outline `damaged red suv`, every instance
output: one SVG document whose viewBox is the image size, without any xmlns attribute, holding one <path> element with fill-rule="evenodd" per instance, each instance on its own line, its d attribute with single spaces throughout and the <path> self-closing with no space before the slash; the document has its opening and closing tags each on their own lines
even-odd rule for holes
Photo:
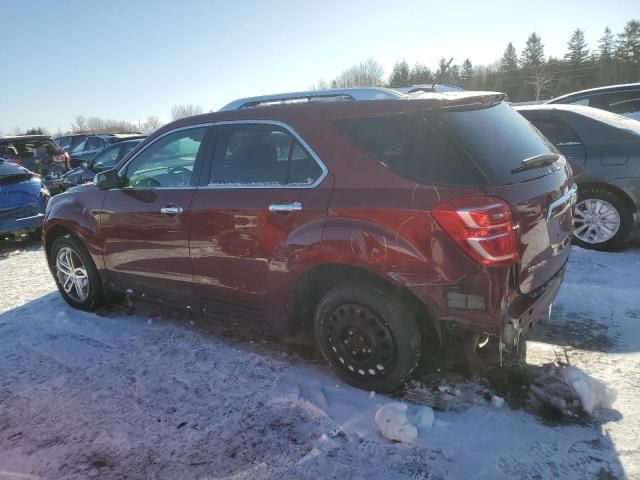
<svg viewBox="0 0 640 480">
<path fill-rule="evenodd" d="M 63 298 L 75 308 L 92 309 L 118 293 L 158 298 L 205 311 L 266 323 L 286 332 L 302 328 L 314 333 L 319 348 L 339 376 L 355 386 L 376 391 L 393 391 L 409 378 L 422 353 L 425 331 L 442 336 L 453 330 L 497 337 L 501 350 L 514 346 L 531 325 L 546 314 L 559 288 L 569 254 L 575 189 L 566 160 L 521 116 L 505 103 L 503 94 L 481 92 L 405 94 L 383 89 L 346 89 L 251 98 L 234 102 L 221 111 L 175 121 L 150 136 L 112 170 L 98 174 L 95 183 L 76 187 L 50 200 L 46 211 L 43 239 L 50 268 Z"/>
</svg>

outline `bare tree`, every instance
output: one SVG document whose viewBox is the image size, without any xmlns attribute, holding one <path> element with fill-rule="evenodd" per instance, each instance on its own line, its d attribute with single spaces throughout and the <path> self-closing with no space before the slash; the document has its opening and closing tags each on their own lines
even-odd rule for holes
<svg viewBox="0 0 640 480">
<path fill-rule="evenodd" d="M 148 116 L 139 126 L 139 130 L 143 133 L 150 134 L 162 126 L 163 122 L 156 116 Z"/>
<path fill-rule="evenodd" d="M 79 114 L 71 128 L 74 133 L 122 133 L 137 132 L 139 128 L 131 122 L 111 119 L 105 119 L 98 117 L 85 117 Z"/>
<path fill-rule="evenodd" d="M 380 86 L 384 84 L 383 78 L 384 70 L 380 64 L 374 59 L 368 59 L 368 60 L 352 66 L 344 71 L 335 79 L 331 83 L 332 88 L 365 87 L 371 87 Z"/>
<path fill-rule="evenodd" d="M 317 82 L 313 83 L 311 87 L 311 90 L 324 90 L 330 88 L 330 86 L 328 82 L 323 79 L 322 79 Z"/>
<path fill-rule="evenodd" d="M 551 86 L 554 78 L 553 75 L 546 71 L 546 64 L 544 63 L 537 65 L 531 65 L 527 67 L 528 75 L 528 82 L 533 88 L 536 101 L 539 101 L 541 94 Z"/>
<path fill-rule="evenodd" d="M 177 120 L 183 118 L 201 114 L 204 113 L 204 109 L 201 105 L 191 104 L 182 104 L 180 105 L 174 105 L 171 110 L 172 119 Z"/>
</svg>

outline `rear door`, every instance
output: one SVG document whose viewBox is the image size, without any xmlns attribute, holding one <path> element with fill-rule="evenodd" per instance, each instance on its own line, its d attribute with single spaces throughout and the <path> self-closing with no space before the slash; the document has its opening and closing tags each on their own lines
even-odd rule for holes
<svg viewBox="0 0 640 480">
<path fill-rule="evenodd" d="M 318 262 L 319 243 L 331 192 L 332 182 L 323 163 L 293 130 L 276 122 L 260 121 L 226 122 L 219 127 L 211 169 L 203 186 L 196 191 L 190 212 L 191 252 L 195 286 L 199 295 L 236 314 L 253 316 L 263 310 L 274 311 L 269 305 L 281 305 L 282 298 L 276 298 L 298 270 Z"/>
<path fill-rule="evenodd" d="M 492 107 L 466 111 L 457 111 L 441 114 L 441 119 L 475 164 L 480 168 L 487 178 L 487 183 L 483 188 L 486 193 L 501 198 L 510 204 L 518 230 L 520 262 L 518 280 L 520 291 L 528 293 L 541 286 L 558 272 L 568 258 L 572 227 L 572 206 L 575 201 L 575 188 L 567 162 L 562 156 L 554 163 L 523 169 L 521 161 L 537 156 L 557 153 L 552 145 L 522 116 L 506 104 L 502 103 Z"/>
<path fill-rule="evenodd" d="M 189 251 L 187 217 L 199 174 L 209 126 L 194 126 L 169 132 L 156 139 L 133 157 L 121 171 L 124 184 L 123 188 L 108 190 L 101 217 L 101 230 L 104 258 L 110 280 L 122 290 L 158 295 L 182 302 L 192 295 L 192 272 Z"/>
</svg>

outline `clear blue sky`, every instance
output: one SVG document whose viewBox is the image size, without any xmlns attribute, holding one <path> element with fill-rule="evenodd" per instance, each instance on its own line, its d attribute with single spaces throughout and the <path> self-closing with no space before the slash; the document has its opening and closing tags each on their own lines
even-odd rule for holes
<svg viewBox="0 0 640 480">
<path fill-rule="evenodd" d="M 583 28 L 590 46 L 594 47 L 605 26 L 618 33 L 631 18 L 640 18 L 640 0 L 579 1 L 539 0 L 533 2 L 456 0 L 450 1 L 326 1 L 285 0 L 255 1 L 75 0 L 0 0 L 0 54 L 3 66 L 0 73 L 0 132 L 7 134 L 17 128 L 43 126 L 53 132 L 67 129 L 77 114 L 135 121 L 154 114 L 168 121 L 172 104 L 196 103 L 214 111 L 237 97 L 306 89 L 319 79 L 329 80 L 351 65 L 371 57 L 381 62 L 387 76 L 396 60 L 419 61 L 434 69 L 440 56 L 454 57 L 457 64 L 469 57 L 475 65 L 496 62 L 510 40 L 520 52 L 529 33 L 536 30 L 542 37 L 546 55 L 563 56 L 572 29 Z"/>
</svg>

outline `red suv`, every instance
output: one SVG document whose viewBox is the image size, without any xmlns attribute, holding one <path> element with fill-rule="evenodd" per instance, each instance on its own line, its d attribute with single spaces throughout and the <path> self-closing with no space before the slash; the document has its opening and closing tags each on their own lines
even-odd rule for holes
<svg viewBox="0 0 640 480">
<path fill-rule="evenodd" d="M 116 292 L 157 298 L 242 319 L 257 319 L 288 333 L 297 327 L 312 331 L 324 356 L 343 380 L 362 388 L 386 392 L 398 388 L 416 368 L 424 343 L 421 332 L 435 331 L 442 338 L 450 330 L 496 336 L 504 349 L 516 344 L 521 335 L 548 311 L 559 287 L 569 254 L 575 189 L 566 160 L 528 122 L 503 101 L 503 94 L 480 92 L 408 95 L 383 89 L 359 89 L 253 98 L 232 103 L 225 110 L 172 122 L 150 136 L 112 170 L 96 175 L 96 183 L 77 187 L 52 199 L 47 206 L 43 237 L 50 268 L 64 299 L 75 308 L 92 309 Z"/>
</svg>

